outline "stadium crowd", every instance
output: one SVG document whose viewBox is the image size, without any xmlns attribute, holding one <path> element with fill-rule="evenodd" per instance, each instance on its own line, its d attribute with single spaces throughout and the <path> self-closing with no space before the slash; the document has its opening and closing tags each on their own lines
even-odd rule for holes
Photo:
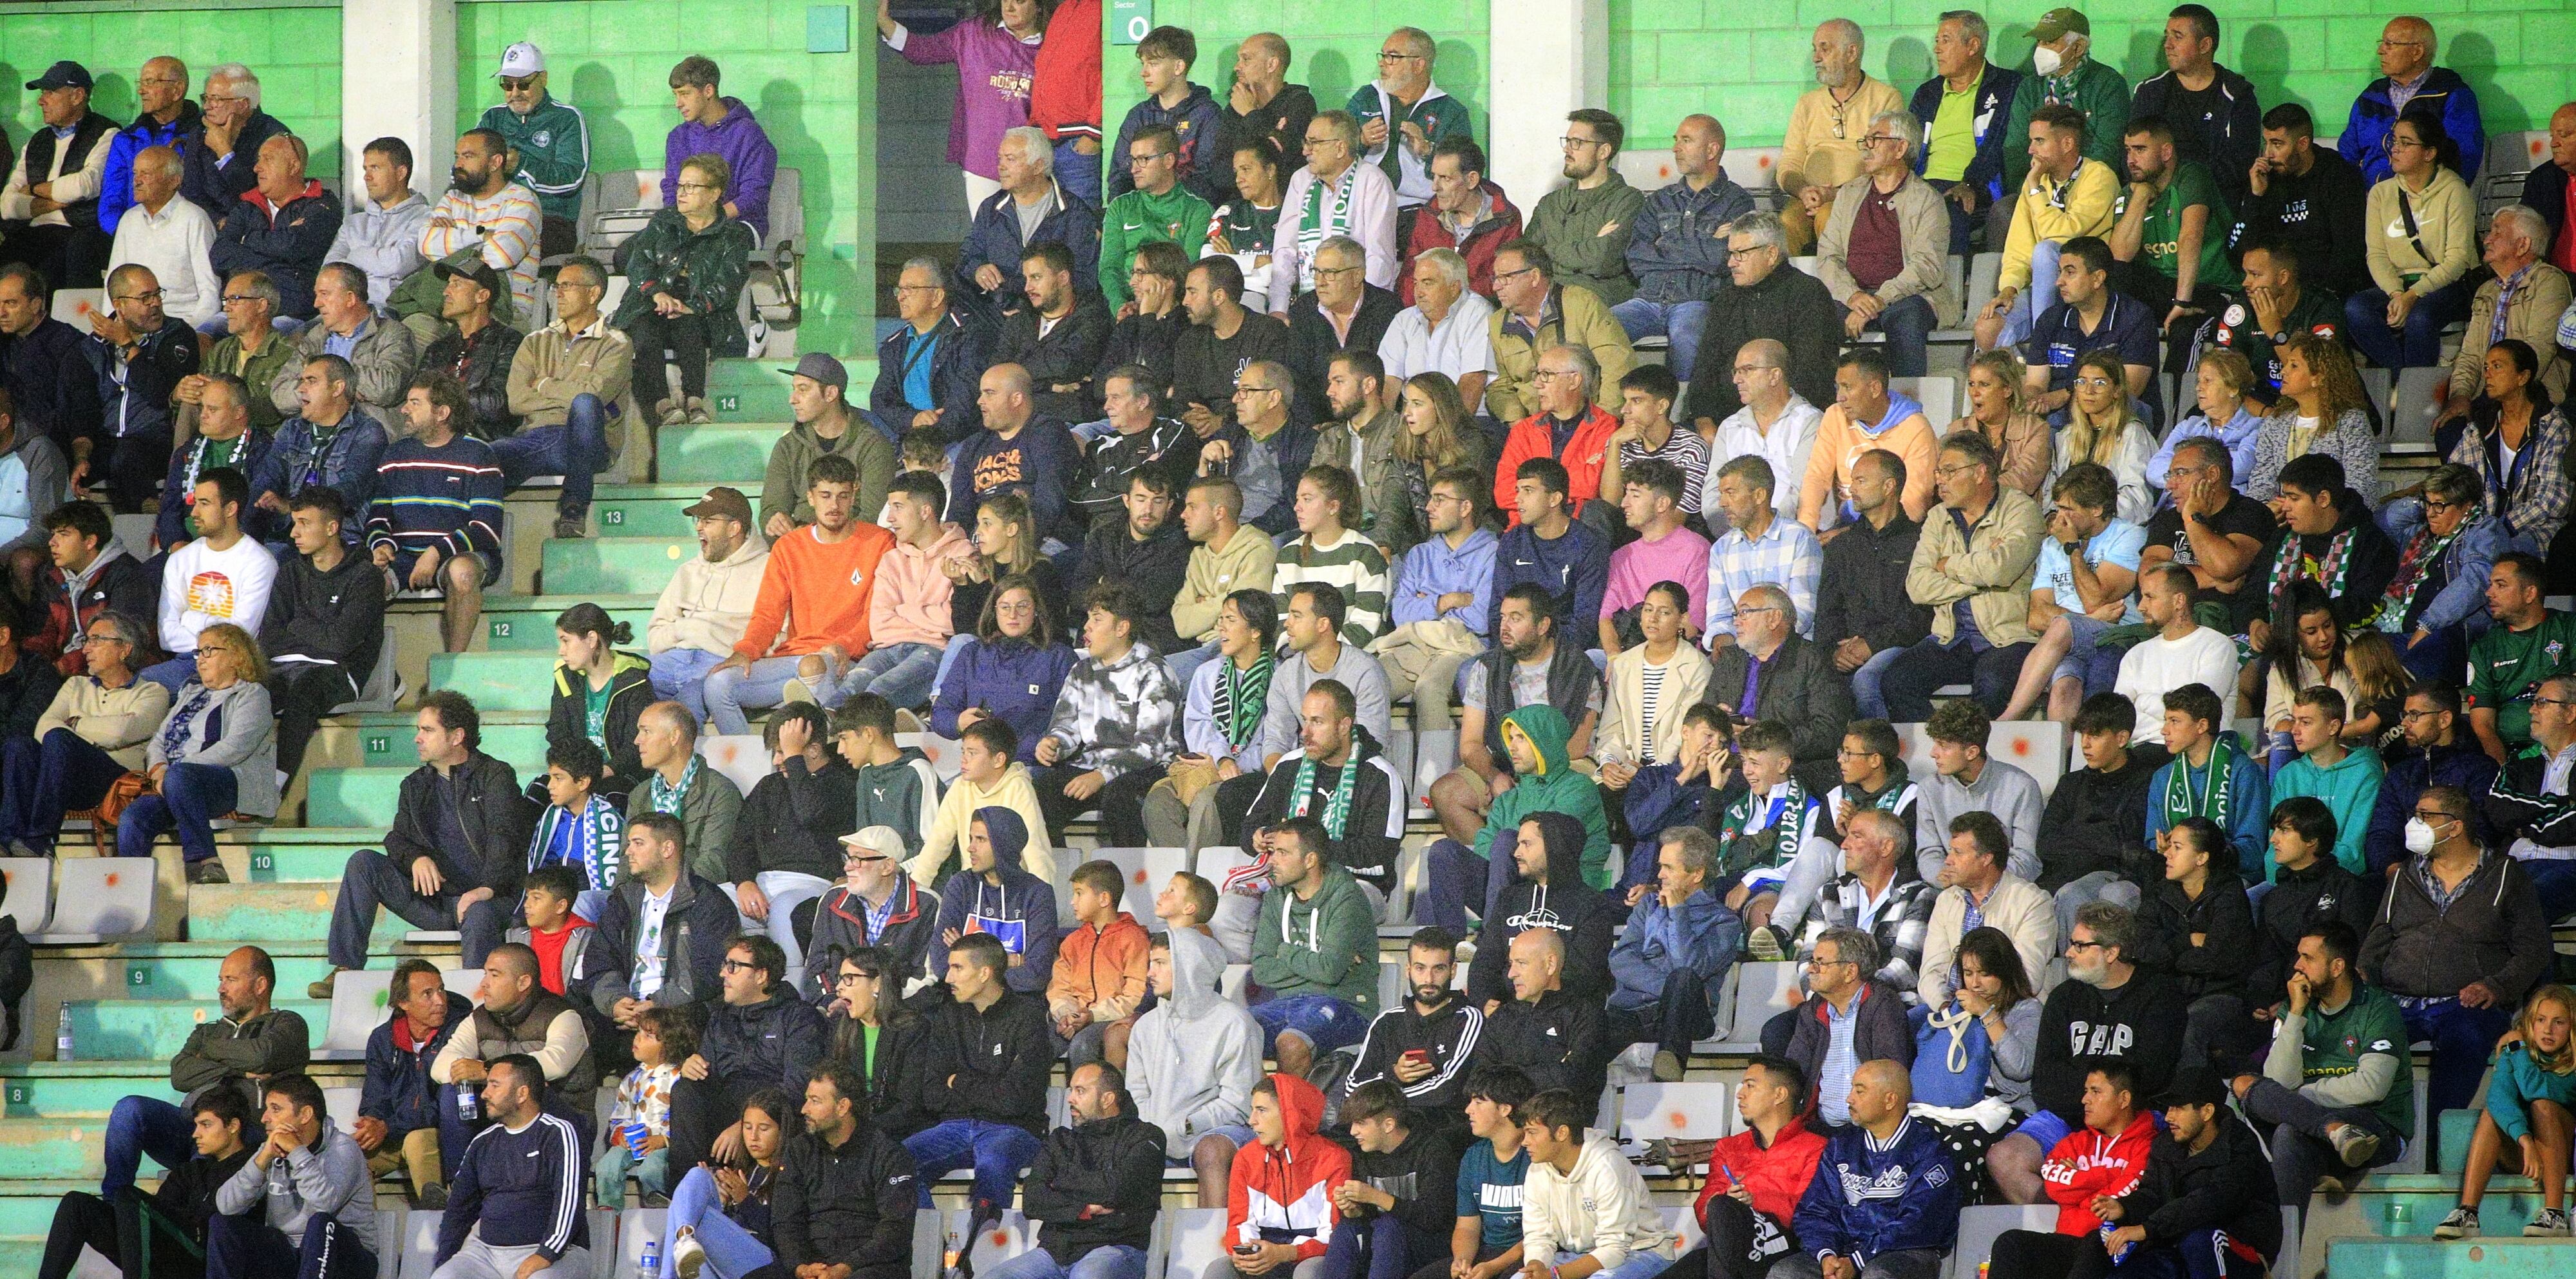
<svg viewBox="0 0 2576 1279">
<path fill-rule="evenodd" d="M 418 957 L 398 964 L 353 1127 L 333 1125 L 268 954 L 243 946 L 160 1097 L 116 1105 L 100 1191 L 64 1197 L 42 1275 L 60 1279 L 90 1246 L 137 1274 L 374 1276 L 376 1179 L 439 1210 L 438 1279 L 579 1271 L 589 1203 L 668 1205 L 664 1258 L 683 1276 L 898 1279 L 932 1181 L 967 1173 L 978 1225 L 1014 1207 L 1041 1225 L 1008 1279 L 1140 1279 L 1167 1172 L 1227 1219 L 1211 1279 L 1922 1277 L 1940 1274 L 1963 1204 L 2056 1204 L 2054 1230 L 2005 1234 L 1990 1273 L 2251 1276 L 2285 1265 L 2279 1209 L 2398 1161 L 2444 1110 L 2482 1110 L 2445 1238 L 2473 1237 L 2492 1173 L 2534 1176 L 2547 1203 L 2523 1233 L 2565 1236 L 2576 996 L 2556 981 L 2550 925 L 2576 911 L 2576 618 L 2547 601 L 2567 588 L 2576 103 L 2559 108 L 2519 202 L 2480 216 L 2480 108 L 2420 18 L 2391 20 L 2338 139 L 2214 60 L 2218 18 L 2184 3 L 2164 26 L 2165 73 L 2130 86 L 2069 7 L 2039 16 L 2030 74 L 1989 63 L 1982 17 L 1944 13 L 1911 96 L 1864 73 L 1859 25 L 1823 22 L 1768 193 L 1726 176 L 1726 125 L 1696 114 L 1673 126 L 1674 183 L 1640 192 L 1620 175 L 1627 123 L 1594 107 L 1567 116 L 1561 185 L 1516 206 L 1418 29 L 1395 30 L 1347 105 L 1320 110 L 1279 35 L 1243 38 L 1222 97 L 1192 78 L 1198 39 L 1166 25 L 1133 46 L 1146 98 L 1105 131 L 1098 0 L 1003 0 L 941 33 L 877 16 L 889 49 L 962 70 L 949 152 L 976 207 L 957 255 L 905 262 L 865 396 L 831 353 L 804 354 L 759 493 L 714 486 L 641 641 L 594 602 L 563 611 L 543 760 L 494 758 L 466 696 L 425 690 L 394 825 L 342 875 L 316 1000 L 365 967 L 380 912 L 459 935 L 473 1000 Z M 91 72 L 67 60 L 30 82 L 44 113 L 0 194 L 0 835 L 14 855 L 51 856 L 68 813 L 92 813 L 120 856 L 175 838 L 193 884 L 224 884 L 216 824 L 275 817 L 321 722 L 377 682 L 393 596 L 434 592 L 446 650 L 465 651 L 500 577 L 504 494 L 559 475 L 553 536 L 574 539 L 627 432 L 709 421 L 708 361 L 748 352 L 740 295 L 770 220 L 778 153 L 707 57 L 675 65 L 661 209 L 605 262 L 578 249 L 587 129 L 522 42 L 434 202 L 415 189 L 411 142 L 377 138 L 344 199 L 242 66 L 144 62 L 132 124 L 90 111 Z M 1738 1133 L 1673 1156 L 1709 1166 L 1688 1253 L 1598 1111 L 1611 1077 L 1682 1080 L 1737 963 L 1803 964 L 1795 1006 L 1745 1023 Z M 2401 489 L 2380 481 L 2386 378 L 2445 365 L 2432 469 Z M 1173 874 L 1142 922 L 1087 845 L 1243 850 L 1231 875 Z M 2049 785 L 1990 750 L 1998 723 L 2063 724 L 2083 763 Z M 1971 343 L 1958 419 L 1936 424 L 1917 394 L 1936 340 Z M 700 736 L 760 732 L 771 767 L 747 793 L 698 754 Z M 1408 776 L 1391 745 L 1454 729 L 1454 768 Z M 1992 301 L 1969 313 L 1953 255 L 2000 254 Z M 1378 994 L 1383 925 L 1410 931 L 1396 1005 Z M 50 314 L 55 290 L 105 287 L 85 331 Z M 956 742 L 950 781 L 907 738 L 922 730 Z M 110 513 L 154 515 L 150 546 L 119 540 Z M 1439 836 L 1405 857 L 1416 810 Z"/>
</svg>

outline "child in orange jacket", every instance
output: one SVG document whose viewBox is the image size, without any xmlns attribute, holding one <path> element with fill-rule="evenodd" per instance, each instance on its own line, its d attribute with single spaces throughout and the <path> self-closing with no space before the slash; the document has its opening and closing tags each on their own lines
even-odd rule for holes
<svg viewBox="0 0 2576 1279">
<path fill-rule="evenodd" d="M 1148 988 L 1149 932 L 1119 908 L 1124 886 L 1122 871 L 1110 861 L 1092 860 L 1076 868 L 1071 877 L 1070 899 L 1077 923 L 1064 933 L 1046 992 L 1053 1029 L 1060 1046 L 1068 1046 L 1068 1069 L 1103 1059 L 1124 1071 L 1127 1038 Z"/>
</svg>

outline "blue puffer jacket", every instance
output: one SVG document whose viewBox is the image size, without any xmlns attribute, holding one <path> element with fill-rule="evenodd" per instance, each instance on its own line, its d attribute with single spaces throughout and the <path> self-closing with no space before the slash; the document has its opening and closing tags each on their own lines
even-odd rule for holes
<svg viewBox="0 0 2576 1279">
<path fill-rule="evenodd" d="M 2446 134 L 2459 148 L 2459 174 L 2472 181 L 2480 173 L 2485 143 L 2480 106 L 2473 90 L 2454 70 L 2439 66 L 2429 69 L 2422 86 L 2406 105 L 2409 112 L 2438 110 Z M 2383 76 L 2374 79 L 2352 104 L 2346 128 L 2337 140 L 2337 152 L 2361 169 L 2366 183 L 2374 186 L 2392 174 L 2383 144 L 2398 115 L 2391 102 L 2389 77 Z"/>
<path fill-rule="evenodd" d="M 990 645 L 970 638 L 958 642 L 968 644 L 942 680 L 933 713 L 932 732 L 954 739 L 959 735 L 958 715 L 969 707 L 979 707 L 1010 726 L 1018 737 L 1018 761 L 1035 767 L 1034 744 L 1047 732 L 1058 696 L 1075 660 L 1072 650 L 1062 643 L 1041 647 L 1022 641 L 1004 640 Z"/>
<path fill-rule="evenodd" d="M 939 933 L 978 931 L 992 933 L 1024 961 L 1006 971 L 1006 984 L 1011 990 L 1038 994 L 1048 987 L 1059 943 L 1059 912 L 1052 885 L 1022 869 L 1022 852 L 1029 836 L 1025 821 L 1012 809 L 994 806 L 977 810 L 974 817 L 986 825 L 1001 883 L 995 887 L 982 875 L 961 868 L 940 887 Z M 929 956 L 932 976 L 944 980 L 949 959 L 945 947 L 933 947 Z"/>
<path fill-rule="evenodd" d="M 1668 908 L 1657 894 L 1650 892 L 1632 911 L 1623 934 L 1608 956 L 1615 984 L 1608 1006 L 1629 1011 L 1655 1005 L 1661 998 L 1668 978 L 1684 969 L 1699 974 L 1714 984 L 1739 955 L 1743 932 L 1742 921 L 1718 893 L 1704 889 L 1685 900 L 1678 909 Z"/>
<path fill-rule="evenodd" d="M 471 1002 L 450 990 L 446 995 L 447 1020 L 429 1042 L 407 1050 L 396 1045 L 393 1031 L 402 1016 L 398 1011 L 372 1031 L 366 1044 L 365 1074 L 358 1114 L 385 1123 L 389 1141 L 399 1145 L 400 1137 L 411 1131 L 438 1127 L 437 1085 L 429 1078 L 429 1065 L 473 1012 Z"/>
<path fill-rule="evenodd" d="M 1024 245 L 1009 192 L 1001 191 L 987 198 L 978 208 L 964 241 L 950 287 L 953 300 L 976 310 L 991 321 L 1002 311 L 1025 304 L 1021 294 L 1020 255 Z M 1042 221 L 1029 243 L 1065 243 L 1074 258 L 1074 278 L 1078 281 L 1096 279 L 1100 241 L 1100 210 L 1065 192 L 1060 185 L 1055 188 L 1056 211 Z M 1001 289 L 988 294 L 972 282 L 981 265 L 997 265 L 1005 279 Z"/>
</svg>

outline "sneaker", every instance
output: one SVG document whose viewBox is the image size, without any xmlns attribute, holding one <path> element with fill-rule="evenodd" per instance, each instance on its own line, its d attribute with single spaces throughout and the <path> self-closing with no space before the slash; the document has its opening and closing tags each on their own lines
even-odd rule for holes
<svg viewBox="0 0 2576 1279">
<path fill-rule="evenodd" d="M 1774 925 L 1751 930 L 1747 939 L 1747 949 L 1755 958 L 1766 961 L 1776 961 L 1784 958 L 1781 932 Z"/>
<path fill-rule="evenodd" d="M 685 423 L 685 412 L 681 404 L 675 400 L 665 399 L 656 404 L 654 412 L 659 424 L 665 426 L 677 426 Z"/>
<path fill-rule="evenodd" d="M 552 535 L 556 539 L 569 540 L 578 540 L 587 537 L 586 519 L 578 517 L 560 516 L 554 521 Z"/>
<path fill-rule="evenodd" d="M 308 983 L 308 998 L 315 1001 L 328 1001 L 333 998 L 337 975 L 341 970 L 334 968 L 328 972 L 324 978 Z"/>
<path fill-rule="evenodd" d="M 1678 1082 L 1684 1078 L 1684 1067 L 1681 1057 L 1669 1050 L 1658 1050 L 1654 1055 L 1650 1077 L 1656 1082 Z"/>
<path fill-rule="evenodd" d="M 420 1209 L 430 1211 L 443 1211 L 448 1203 L 448 1190 L 444 1184 L 433 1184 L 419 1191 L 416 1197 L 417 1205 Z"/>
<path fill-rule="evenodd" d="M 2377 1152 L 2381 1141 L 2376 1135 L 2353 1124 L 2343 1124 L 2329 1134 L 2329 1139 L 2342 1163 L 2348 1168 L 2360 1168 L 2369 1162 Z"/>
<path fill-rule="evenodd" d="M 698 425 L 711 424 L 713 419 L 706 401 L 701 397 L 690 397 L 686 402 L 685 419 L 688 424 Z"/>
<path fill-rule="evenodd" d="M 2566 1210 L 2542 1208 L 2522 1230 L 2523 1237 L 2562 1237 L 2571 1235 L 2570 1219 Z"/>
<path fill-rule="evenodd" d="M 692 1232 L 684 1232 L 677 1237 L 672 1250 L 672 1267 L 677 1279 L 698 1279 L 706 1262 L 705 1251 Z"/>
<path fill-rule="evenodd" d="M 2454 1240 L 2480 1235 L 2479 1213 L 2477 1209 L 2465 1206 L 2457 1206 L 2432 1230 L 2432 1237 L 2437 1240 Z"/>
<path fill-rule="evenodd" d="M 781 693 L 781 704 L 804 702 L 819 703 L 813 692 L 811 683 L 803 677 L 793 677 L 784 683 Z"/>
<path fill-rule="evenodd" d="M 231 883 L 219 858 L 208 858 L 191 864 L 187 871 L 188 882 L 193 885 L 221 885 Z"/>
</svg>

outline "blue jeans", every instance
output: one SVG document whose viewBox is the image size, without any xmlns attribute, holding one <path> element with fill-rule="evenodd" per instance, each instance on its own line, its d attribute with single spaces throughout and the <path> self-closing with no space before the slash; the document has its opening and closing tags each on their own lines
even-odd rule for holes
<svg viewBox="0 0 2576 1279">
<path fill-rule="evenodd" d="M 2057 303 L 2056 276 L 2062 246 L 2060 241 L 2040 240 L 2033 245 L 2030 267 L 2029 283 L 2020 290 L 2006 314 L 1998 342 L 2000 346 L 2017 347 L 2030 336 L 2039 315 Z"/>
<path fill-rule="evenodd" d="M 920 1207 L 931 1208 L 931 1185 L 947 1173 L 971 1165 L 974 1170 L 972 1201 L 977 1208 L 1005 1208 L 1011 1201 L 1021 1172 L 1040 1149 L 1040 1139 L 1021 1127 L 981 1120 L 947 1119 L 905 1139 L 903 1145 L 916 1164 Z"/>
<path fill-rule="evenodd" d="M 795 678 L 802 658 L 793 655 L 757 659 L 747 667 L 737 667 L 708 675 L 701 689 L 708 712 L 708 720 L 716 733 L 732 735 L 748 734 L 751 730 L 743 709 L 763 709 L 780 705 L 786 683 Z"/>
<path fill-rule="evenodd" d="M 721 1279 L 739 1279 L 777 1260 L 770 1249 L 724 1213 L 711 1174 L 704 1168 L 692 1168 L 671 1192 L 661 1254 L 667 1267 L 675 1251 L 679 1230 L 689 1228 L 705 1251 L 709 1268 Z"/>
<path fill-rule="evenodd" d="M 633 1155 L 618 1131 L 612 1128 L 600 1154 L 593 1164 L 593 1183 L 596 1197 L 602 1208 L 623 1209 L 625 1199 L 625 1182 L 631 1169 L 644 1196 L 664 1194 L 668 1188 L 668 1146 L 648 1152 L 639 1159 Z"/>
<path fill-rule="evenodd" d="M 1612 307 L 1611 313 L 1632 341 L 1649 336 L 1666 336 L 1669 340 L 1666 362 L 1678 380 L 1688 381 L 1705 326 L 1709 303 L 1697 300 L 1669 303 L 1659 303 L 1633 297 Z"/>
<path fill-rule="evenodd" d="M 2468 1108 L 2476 1091 L 2477 1082 L 2498 1039 L 2514 1018 L 2512 1007 L 2467 1008 L 2455 998 L 2423 999 L 2400 997 L 2399 1002 L 2409 1038 L 2431 1041 L 2431 1064 L 2427 1077 L 2427 1108 L 2433 1117 L 2446 1110 Z"/>
<path fill-rule="evenodd" d="M 1142 1250 L 1128 1245 L 1104 1245 L 1086 1252 L 1069 1267 L 1058 1264 L 1045 1248 L 1034 1246 L 984 1272 L 986 1279 L 1143 1279 L 1146 1268 L 1146 1253 Z"/>
<path fill-rule="evenodd" d="M 1897 377 L 1920 377 L 1928 373 L 1928 340 L 1938 321 L 1928 300 L 1919 294 L 1902 299 L 1886 308 L 1867 326 L 1886 334 L 1886 351 L 1891 375 Z"/>
<path fill-rule="evenodd" d="M 1296 1033 L 1309 1042 L 1318 1057 L 1343 1047 L 1359 1043 L 1366 1033 L 1370 1019 L 1351 1004 L 1334 996 L 1322 994 L 1277 995 L 1251 1007 L 1251 1013 L 1263 1029 L 1265 1056 L 1275 1057 L 1278 1038 L 1285 1033 Z"/>
<path fill-rule="evenodd" d="M 908 641 L 875 648 L 848 667 L 839 683 L 818 682 L 813 689 L 818 702 L 828 709 L 836 709 L 849 698 L 863 692 L 874 692 L 899 709 L 926 705 L 945 649 L 940 645 Z"/>
<path fill-rule="evenodd" d="M 683 705 L 702 726 L 708 722 L 708 712 L 704 688 L 708 674 L 729 655 L 691 648 L 672 648 L 649 658 L 649 683 L 656 699 L 676 701 Z"/>
<path fill-rule="evenodd" d="M 584 393 L 573 398 L 563 425 L 530 428 L 491 442 L 491 452 L 503 471 L 505 487 L 516 488 L 535 476 L 560 475 L 564 479 L 557 514 L 567 519 L 586 516 L 593 496 L 594 476 L 611 462 L 604 429 L 614 409 L 595 395 Z"/>
<path fill-rule="evenodd" d="M 1851 678 L 1857 712 L 1861 718 L 1889 719 L 1888 709 L 1881 687 L 1881 682 L 1888 669 L 1908 650 L 1900 648 L 1880 649 L 1852 673 Z"/>
<path fill-rule="evenodd" d="M 173 1103 L 145 1096 L 127 1096 L 114 1103 L 103 1140 L 105 1169 L 101 1185 L 101 1196 L 113 1201 L 120 1193 L 133 1187 L 141 1158 L 147 1156 L 165 1169 L 176 1169 L 195 1156 L 192 1118 Z"/>
<path fill-rule="evenodd" d="M 2376 366 L 2391 369 L 2439 365 L 2441 331 L 2449 324 L 2467 319 L 2472 305 L 2472 292 L 2457 281 L 2420 297 L 2407 314 L 2400 330 L 2386 324 L 2389 293 L 2373 287 L 2346 298 L 2347 339 Z"/>
<path fill-rule="evenodd" d="M 1365 1219 L 1344 1216 L 1332 1231 L 1323 1260 L 1322 1279 L 1362 1279 L 1361 1263 L 1365 1252 L 1365 1279 L 1405 1279 L 1419 1269 L 1448 1257 L 1448 1241 L 1422 1232 L 1391 1212 L 1381 1212 Z"/>
<path fill-rule="evenodd" d="M 2533 884 L 2548 920 L 2554 922 L 2576 912 L 2576 861 L 2534 858 L 2520 861 L 2522 868 Z M 2426 646 L 2430 647 L 2439 640 L 2428 641 Z"/>
<path fill-rule="evenodd" d="M 1999 715 L 2008 704 L 2023 662 L 2033 645 L 2028 642 L 1990 647 L 1978 653 L 1965 641 L 1945 646 L 1938 638 L 1927 637 L 1904 651 L 1903 661 L 1894 664 L 1879 683 L 1890 717 L 1898 722 L 1921 722 L 1930 718 L 1936 689 L 1963 680 L 1970 684 L 1973 698 L 1991 715 Z"/>
<path fill-rule="evenodd" d="M 127 808 L 117 830 L 117 850 L 120 857 L 148 857 L 159 834 L 174 829 L 186 862 L 192 865 L 217 857 L 210 822 L 233 810 L 237 797 L 236 780 L 231 768 L 174 762 L 165 773 L 159 793 L 141 796 Z"/>
<path fill-rule="evenodd" d="M 933 681 L 930 694 L 933 701 L 937 699 L 952 668 L 970 646 L 981 642 L 971 635 L 960 634 L 952 638 L 941 655 Z"/>
<path fill-rule="evenodd" d="M 309 1219 L 299 1239 L 252 1217 L 217 1214 L 209 1220 L 205 1273 L 209 1279 L 318 1279 L 375 1279 L 379 1270 L 376 1258 L 349 1229 L 328 1214 Z M 371 1211 L 353 1204 L 353 1211 Z"/>
<path fill-rule="evenodd" d="M 21 841 L 40 854 L 50 854 L 66 811 L 94 808 L 125 769 L 110 756 L 66 727 L 49 731 L 42 742 L 22 737 L 0 741 L 0 846 L 11 840 Z"/>
<path fill-rule="evenodd" d="M 143 668 L 137 673 L 140 679 L 161 685 L 175 697 L 185 684 L 195 678 L 195 659 L 193 651 Z"/>
<path fill-rule="evenodd" d="M 1673 1264 L 1673 1259 L 1651 1251 L 1632 1251 L 1618 1267 L 1600 1272 L 1601 1279 L 1651 1279 Z M 1560 1268 L 1587 1254 L 1560 1250 L 1554 1260 L 1554 1267 Z"/>
<path fill-rule="evenodd" d="M 1053 150 L 1052 173 L 1059 185 L 1068 193 L 1076 196 L 1094 209 L 1103 208 L 1103 154 L 1085 155 L 1076 148 L 1074 140 L 1069 137 L 1056 143 Z"/>
<path fill-rule="evenodd" d="M 1215 643 L 1211 642 L 1183 649 L 1165 657 L 1164 664 L 1173 676 L 1177 685 L 1185 694 L 1196 669 L 1218 656 L 1219 651 Z"/>
<path fill-rule="evenodd" d="M 1508 883 L 1513 867 L 1511 852 L 1517 831 L 1497 830 L 1490 846 L 1491 856 L 1479 856 L 1468 845 L 1446 838 L 1435 840 L 1426 853 L 1425 883 L 1414 905 L 1415 921 L 1426 926 L 1436 925 L 1457 933 L 1464 933 L 1471 910 L 1479 920 L 1488 914 L 1491 902 Z"/>
</svg>

